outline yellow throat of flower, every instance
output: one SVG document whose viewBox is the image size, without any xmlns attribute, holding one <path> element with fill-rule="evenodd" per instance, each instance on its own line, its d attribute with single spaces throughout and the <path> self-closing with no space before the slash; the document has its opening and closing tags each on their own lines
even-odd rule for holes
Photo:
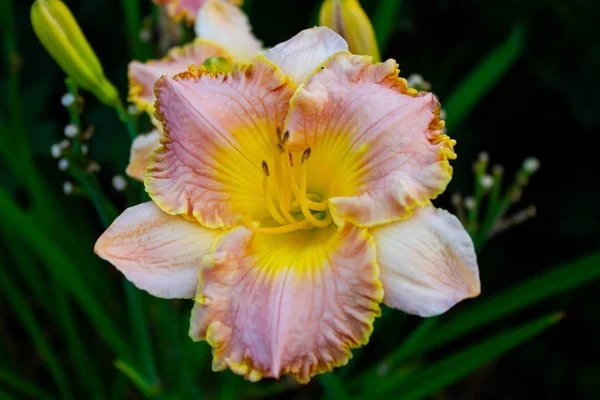
<svg viewBox="0 0 600 400">
<path fill-rule="evenodd" d="M 311 153 L 311 148 L 306 148 L 301 155 L 289 151 L 287 145 L 290 133 L 286 131 L 283 135 L 278 131 L 279 141 L 272 162 L 262 161 L 264 198 L 270 215 L 279 226 L 264 228 L 256 221 L 251 222 L 245 221 L 246 226 L 253 231 L 258 233 L 273 234 L 287 233 L 302 229 L 324 228 L 329 226 L 332 222 L 332 218 L 329 212 L 328 201 L 320 201 L 319 197 L 314 194 L 307 193 L 307 166 Z"/>
</svg>

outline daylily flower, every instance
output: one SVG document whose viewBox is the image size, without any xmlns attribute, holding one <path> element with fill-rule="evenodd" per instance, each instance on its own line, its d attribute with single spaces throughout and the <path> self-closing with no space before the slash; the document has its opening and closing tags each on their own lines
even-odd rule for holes
<svg viewBox="0 0 600 400">
<path fill-rule="evenodd" d="M 156 115 L 163 125 L 162 147 L 154 153 L 144 183 L 153 201 L 126 209 L 97 241 L 94 251 L 121 271 L 136 286 L 162 298 L 195 298 L 190 330 L 192 340 L 206 340 L 213 348 L 213 370 L 230 369 L 252 381 L 289 374 L 305 384 L 311 377 L 347 363 L 353 349 L 368 343 L 374 319 L 380 315 L 380 303 L 422 316 L 438 315 L 465 298 L 477 296 L 480 290 L 478 268 L 472 241 L 459 221 L 448 212 L 432 207 L 430 200 L 443 192 L 451 177 L 454 141 L 441 133 L 444 123 L 438 119 L 439 104 L 433 95 L 408 89 L 406 80 L 399 78 L 395 60 L 373 64 L 371 57 L 350 54 L 344 39 L 326 27 L 308 29 L 256 58 L 249 64 L 239 63 L 228 73 L 213 73 L 203 68 L 160 79 L 156 85 L 157 100 Z"/>
</svg>

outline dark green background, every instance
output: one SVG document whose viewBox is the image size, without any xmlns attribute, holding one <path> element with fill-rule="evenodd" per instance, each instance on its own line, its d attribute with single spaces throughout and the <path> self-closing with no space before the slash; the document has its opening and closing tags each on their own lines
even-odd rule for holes
<svg viewBox="0 0 600 400">
<path fill-rule="evenodd" d="M 510 178 L 526 156 L 537 156 L 542 166 L 525 192 L 521 205 L 536 204 L 538 217 L 493 239 L 481 254 L 482 297 L 560 263 L 599 249 L 600 187 L 598 183 L 598 161 L 600 125 L 600 53 L 599 38 L 600 2 L 594 0 L 470 1 L 430 1 L 404 0 L 397 15 L 393 36 L 381 55 L 396 59 L 404 77 L 412 73 L 422 73 L 442 102 L 486 53 L 503 42 L 517 23 L 525 26 L 525 46 L 517 62 L 499 80 L 459 126 L 450 126 L 450 135 L 458 141 L 454 178 L 448 190 L 435 204 L 450 209 L 449 195 L 455 192 L 472 193 L 471 164 L 481 150 L 489 153 L 492 164 L 502 164 Z M 598 282 L 546 302 L 525 314 L 564 310 L 567 318 L 555 327 L 468 377 L 438 398 L 459 399 L 598 398 L 600 394 L 600 330 Z M 30 0 L 17 0 L 16 6 L 19 48 L 22 54 L 22 93 L 28 133 L 38 164 L 66 210 L 74 210 L 69 221 L 56 220 L 56 224 L 68 224 L 78 230 L 95 232 L 72 246 L 90 246 L 102 230 L 92 207 L 86 201 L 60 195 L 63 177 L 49 153 L 50 145 L 59 141 L 69 117 L 59 101 L 65 91 L 62 73 L 34 36 L 29 23 Z M 121 5 L 117 0 L 67 1 L 102 62 L 109 78 L 126 94 L 126 66 L 130 59 L 130 49 L 126 38 Z M 127 133 L 111 111 L 88 95 L 83 125 L 94 124 L 96 133 L 90 144 L 91 155 L 102 167 L 101 182 L 118 207 L 125 208 L 125 198 L 110 187 L 111 176 L 123 172 L 129 153 Z M 270 46 L 313 24 L 318 1 L 253 0 L 245 3 L 257 36 Z M 1 354 L 0 358 L 25 360 L 20 372 L 35 381 L 47 382 L 40 363 L 8 307 L 0 301 L 1 340 L 10 342 L 13 354 Z M 368 348 L 366 358 L 378 358 L 400 341 L 407 329 L 417 323 L 413 317 L 393 330 L 376 331 Z M 98 343 L 97 354 L 90 354 L 90 362 L 102 364 L 102 369 L 112 369 L 111 360 Z M 0 163 L 0 183 L 19 195 L 20 183 L 5 173 Z M 102 271 L 98 276 L 114 279 L 115 294 L 122 290 L 118 273 Z M 54 345 L 61 347 L 60 340 L 53 335 L 54 321 L 44 320 Z M 371 16 L 378 2 L 364 0 L 363 5 Z M 6 70 L 1 71 L 0 93 L 6 93 Z M 6 116 L 7 100 L 2 97 L 0 115 Z M 305 390 L 293 398 L 310 398 L 311 390 Z M 42 299 L 30 299 L 33 310 Z M 495 324 L 486 333 L 503 328 Z"/>
</svg>

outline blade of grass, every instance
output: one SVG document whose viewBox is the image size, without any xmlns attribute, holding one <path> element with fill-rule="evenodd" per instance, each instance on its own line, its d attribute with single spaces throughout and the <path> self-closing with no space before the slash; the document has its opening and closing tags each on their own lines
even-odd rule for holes
<svg viewBox="0 0 600 400">
<path fill-rule="evenodd" d="M 142 298 L 141 294 L 133 284 L 125 279 L 123 279 L 131 323 L 133 336 L 137 345 L 137 352 L 145 375 L 149 380 L 151 385 L 158 386 L 158 381 L 154 358 L 150 338 L 143 313 Z"/>
<path fill-rule="evenodd" d="M 106 398 L 104 391 L 104 385 L 100 379 L 100 375 L 95 367 L 96 363 L 91 361 L 85 349 L 84 342 L 75 324 L 72 310 L 63 288 L 55 281 L 51 281 L 53 296 L 56 301 L 56 309 L 57 321 L 64 334 L 65 342 L 69 355 L 70 360 L 74 363 L 75 370 L 81 381 L 94 388 L 91 392 L 90 396 L 94 399 L 102 399 Z"/>
<path fill-rule="evenodd" d="M 600 252 L 569 263 L 565 264 L 513 286 L 480 302 L 474 301 L 472 305 L 459 312 L 443 317 L 439 326 L 433 333 L 427 336 L 427 340 L 416 343 L 407 351 L 406 356 L 418 354 L 431 350 L 449 342 L 464 334 L 479 328 L 531 305 L 589 282 L 600 277 Z"/>
<path fill-rule="evenodd" d="M 485 94 L 502 76 L 514 63 L 518 58 L 521 53 L 524 46 L 524 25 L 517 25 L 513 29 L 506 41 L 493 50 L 476 66 L 471 70 L 454 91 L 444 102 L 444 108 L 447 113 L 446 125 L 449 129 L 453 129 L 459 126 L 462 121 Z"/>
<path fill-rule="evenodd" d="M 15 315 L 22 324 L 41 356 L 63 398 L 68 399 L 73 399 L 73 394 L 65 373 L 62 367 L 44 335 L 42 328 L 36 319 L 25 298 L 18 290 L 5 268 L 0 268 L 0 284 L 10 305 Z"/>
<path fill-rule="evenodd" d="M 135 387 L 139 389 L 141 393 L 148 397 L 152 397 L 158 394 L 159 390 L 158 386 L 148 383 L 136 369 L 132 366 L 123 360 L 117 359 L 113 365 L 124 374 L 133 383 Z"/>
<path fill-rule="evenodd" d="M 385 398 L 392 393 L 400 393 L 403 400 L 417 400 L 425 398 L 434 394 L 445 387 L 457 381 L 473 371 L 535 336 L 554 325 L 563 318 L 564 314 L 560 313 L 555 313 L 534 320 L 503 332 L 469 347 L 465 350 L 456 353 L 430 366 L 415 372 L 407 378 L 402 379 L 399 385 L 391 378 L 382 381 L 376 387 L 376 392 L 367 394 L 365 398 Z"/>
<path fill-rule="evenodd" d="M 398 19 L 398 14 L 402 4 L 402 0 L 380 0 L 373 16 L 373 24 L 381 53 L 384 52 L 388 44 Z"/>
<path fill-rule="evenodd" d="M 34 399 L 43 400 L 52 400 L 54 397 L 49 394 L 45 391 L 38 387 L 33 383 L 5 369 L 0 369 L 0 380 L 5 386 L 10 387 L 15 391 Z"/>
<path fill-rule="evenodd" d="M 77 301 L 111 349 L 116 354 L 125 359 L 131 359 L 129 347 L 120 335 L 118 330 L 106 313 L 101 304 L 88 289 L 77 268 L 63 250 L 37 226 L 36 222 L 19 208 L 4 190 L 0 188 L 0 219 L 3 223 L 13 227 L 15 232 L 31 250 L 37 252 L 47 266 L 52 278 L 59 282 Z"/>
</svg>

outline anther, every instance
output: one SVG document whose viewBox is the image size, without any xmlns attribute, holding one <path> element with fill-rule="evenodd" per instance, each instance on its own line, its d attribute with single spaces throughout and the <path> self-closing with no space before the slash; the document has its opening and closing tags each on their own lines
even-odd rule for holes
<svg viewBox="0 0 600 400">
<path fill-rule="evenodd" d="M 290 153 L 292 152 L 288 153 L 289 157 L 289 162 L 291 167 L 295 166 L 294 165 L 292 153 Z"/>
<path fill-rule="evenodd" d="M 265 175 L 266 176 L 268 177 L 269 175 L 269 169 L 267 164 L 266 161 L 263 160 L 262 163 L 262 168 Z"/>
<path fill-rule="evenodd" d="M 283 146 L 282 143 L 278 143 L 277 146 L 281 153 L 285 153 L 283 152 L 285 151 Z"/>
<path fill-rule="evenodd" d="M 284 135 L 283 133 L 282 142 L 284 144 L 286 144 L 289 139 L 290 133 L 289 135 L 289 131 L 285 131 Z"/>
<path fill-rule="evenodd" d="M 301 160 L 301 162 L 307 161 L 311 154 L 311 150 L 312 149 L 308 148 L 303 152 Z"/>
</svg>

